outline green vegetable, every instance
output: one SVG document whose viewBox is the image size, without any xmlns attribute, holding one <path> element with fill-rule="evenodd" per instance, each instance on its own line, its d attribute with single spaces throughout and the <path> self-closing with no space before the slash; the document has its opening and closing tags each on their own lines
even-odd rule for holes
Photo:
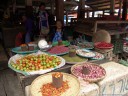
<svg viewBox="0 0 128 96">
<path fill-rule="evenodd" d="M 119 62 L 121 64 L 125 66 L 128 66 L 128 62 L 124 60 L 121 59 Z"/>
<path fill-rule="evenodd" d="M 75 57 L 69 57 L 69 54 L 65 54 L 67 55 L 61 56 L 68 62 L 83 62 L 88 60 L 85 58 L 80 57 L 76 55 Z"/>
</svg>

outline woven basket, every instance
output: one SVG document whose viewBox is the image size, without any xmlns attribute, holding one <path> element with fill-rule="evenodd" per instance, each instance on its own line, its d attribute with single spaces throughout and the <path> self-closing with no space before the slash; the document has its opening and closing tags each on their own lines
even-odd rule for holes
<svg viewBox="0 0 128 96">
<path fill-rule="evenodd" d="M 93 34 L 93 41 L 94 43 L 99 42 L 105 42 L 110 43 L 111 41 L 111 37 L 108 31 L 104 30 L 101 30 L 97 31 L 97 32 Z"/>
<path fill-rule="evenodd" d="M 40 88 L 41 88 L 43 84 L 50 83 L 52 82 L 52 74 L 56 72 L 52 72 L 52 73 L 45 74 L 38 77 L 33 81 L 30 87 L 30 92 L 31 96 L 44 96 L 40 93 L 38 92 L 40 92 Z M 70 74 L 65 73 L 61 73 L 63 74 L 63 79 L 64 81 L 68 81 L 69 83 L 69 87 L 70 87 L 65 93 L 69 95 L 62 94 L 61 96 L 78 96 L 78 95 L 80 91 L 80 84 L 77 78 L 74 76 Z"/>
<path fill-rule="evenodd" d="M 107 58 L 109 59 L 112 58 L 113 54 L 113 48 L 109 49 L 103 49 L 95 48 L 95 51 L 100 53 L 104 55 L 106 59 Z"/>
<path fill-rule="evenodd" d="M 86 64 L 89 64 L 100 67 L 101 68 L 104 70 L 105 70 L 104 68 L 100 66 L 93 63 L 85 62 L 87 63 L 80 63 L 76 64 L 71 67 L 71 73 L 75 76 L 77 77 L 76 74 L 73 73 L 73 69 L 77 66 L 82 66 Z M 100 81 L 106 77 L 106 71 L 105 72 L 105 76 L 100 77 L 102 78 L 91 79 L 83 78 L 84 80 L 91 83 Z"/>
</svg>

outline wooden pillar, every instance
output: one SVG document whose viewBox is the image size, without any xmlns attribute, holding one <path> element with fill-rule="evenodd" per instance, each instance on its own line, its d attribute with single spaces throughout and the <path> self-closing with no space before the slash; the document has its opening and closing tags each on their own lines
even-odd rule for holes
<svg viewBox="0 0 128 96">
<path fill-rule="evenodd" d="M 64 1 L 62 0 L 55 0 L 56 5 L 55 3 L 56 6 L 56 18 L 58 21 L 58 19 L 62 21 L 63 23 L 64 21 Z"/>
<path fill-rule="evenodd" d="M 85 10 L 84 12 L 85 6 L 85 0 L 79 0 L 78 13 L 78 18 L 83 19 L 85 18 Z"/>
<path fill-rule="evenodd" d="M 115 7 L 115 0 L 110 0 L 110 15 L 114 15 Z"/>
<path fill-rule="evenodd" d="M 119 1 L 119 6 L 118 17 L 120 20 L 121 14 L 122 4 L 122 0 Z"/>
<path fill-rule="evenodd" d="M 103 10 L 103 17 L 105 13 L 105 10 Z"/>
<path fill-rule="evenodd" d="M 66 10 L 66 25 L 68 25 L 68 12 Z"/>
<path fill-rule="evenodd" d="M 96 11 L 92 11 L 92 18 L 94 18 L 95 12 Z"/>
<path fill-rule="evenodd" d="M 15 14 L 16 8 L 16 0 L 13 0 L 13 7 L 12 5 L 13 9 L 12 7 L 13 14 Z"/>
<path fill-rule="evenodd" d="M 89 18 L 89 11 L 87 11 L 87 18 Z"/>
<path fill-rule="evenodd" d="M 127 0 L 123 0 L 123 9 L 122 16 L 122 20 L 126 20 L 127 14 Z"/>
<path fill-rule="evenodd" d="M 51 10 L 51 14 L 54 14 L 54 4 L 53 0 L 50 0 Z"/>
<path fill-rule="evenodd" d="M 26 5 L 28 6 L 32 6 L 32 0 L 26 0 Z"/>
<path fill-rule="evenodd" d="M 32 4 L 32 0 L 26 0 L 26 15 L 30 17 L 33 15 L 33 9 Z"/>
</svg>

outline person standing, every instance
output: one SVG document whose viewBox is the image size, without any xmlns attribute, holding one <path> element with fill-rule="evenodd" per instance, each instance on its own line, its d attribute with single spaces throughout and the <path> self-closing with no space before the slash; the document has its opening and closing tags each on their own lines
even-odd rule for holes
<svg viewBox="0 0 128 96">
<path fill-rule="evenodd" d="M 25 32 L 26 30 L 25 39 L 25 43 L 28 43 L 32 41 L 32 38 L 34 33 L 33 32 L 34 22 L 33 21 L 29 16 L 23 15 L 22 18 L 23 22 L 25 26 Z"/>
<path fill-rule="evenodd" d="M 48 15 L 45 9 L 45 3 L 41 3 L 39 7 L 40 11 L 39 12 L 39 25 L 40 35 L 44 37 L 46 37 L 49 32 L 49 28 L 48 19 Z"/>
</svg>

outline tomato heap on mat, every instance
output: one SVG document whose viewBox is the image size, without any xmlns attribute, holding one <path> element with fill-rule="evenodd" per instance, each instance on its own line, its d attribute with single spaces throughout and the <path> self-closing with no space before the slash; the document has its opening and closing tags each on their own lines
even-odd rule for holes
<svg viewBox="0 0 128 96">
<path fill-rule="evenodd" d="M 48 54 L 41 54 L 36 56 L 34 55 L 29 55 L 17 60 L 16 63 L 11 63 L 11 66 L 16 69 L 18 70 L 25 71 L 34 71 L 38 70 L 45 69 L 53 68 L 59 65 L 60 63 L 61 65 L 61 59 L 59 57 L 47 55 Z"/>
</svg>

